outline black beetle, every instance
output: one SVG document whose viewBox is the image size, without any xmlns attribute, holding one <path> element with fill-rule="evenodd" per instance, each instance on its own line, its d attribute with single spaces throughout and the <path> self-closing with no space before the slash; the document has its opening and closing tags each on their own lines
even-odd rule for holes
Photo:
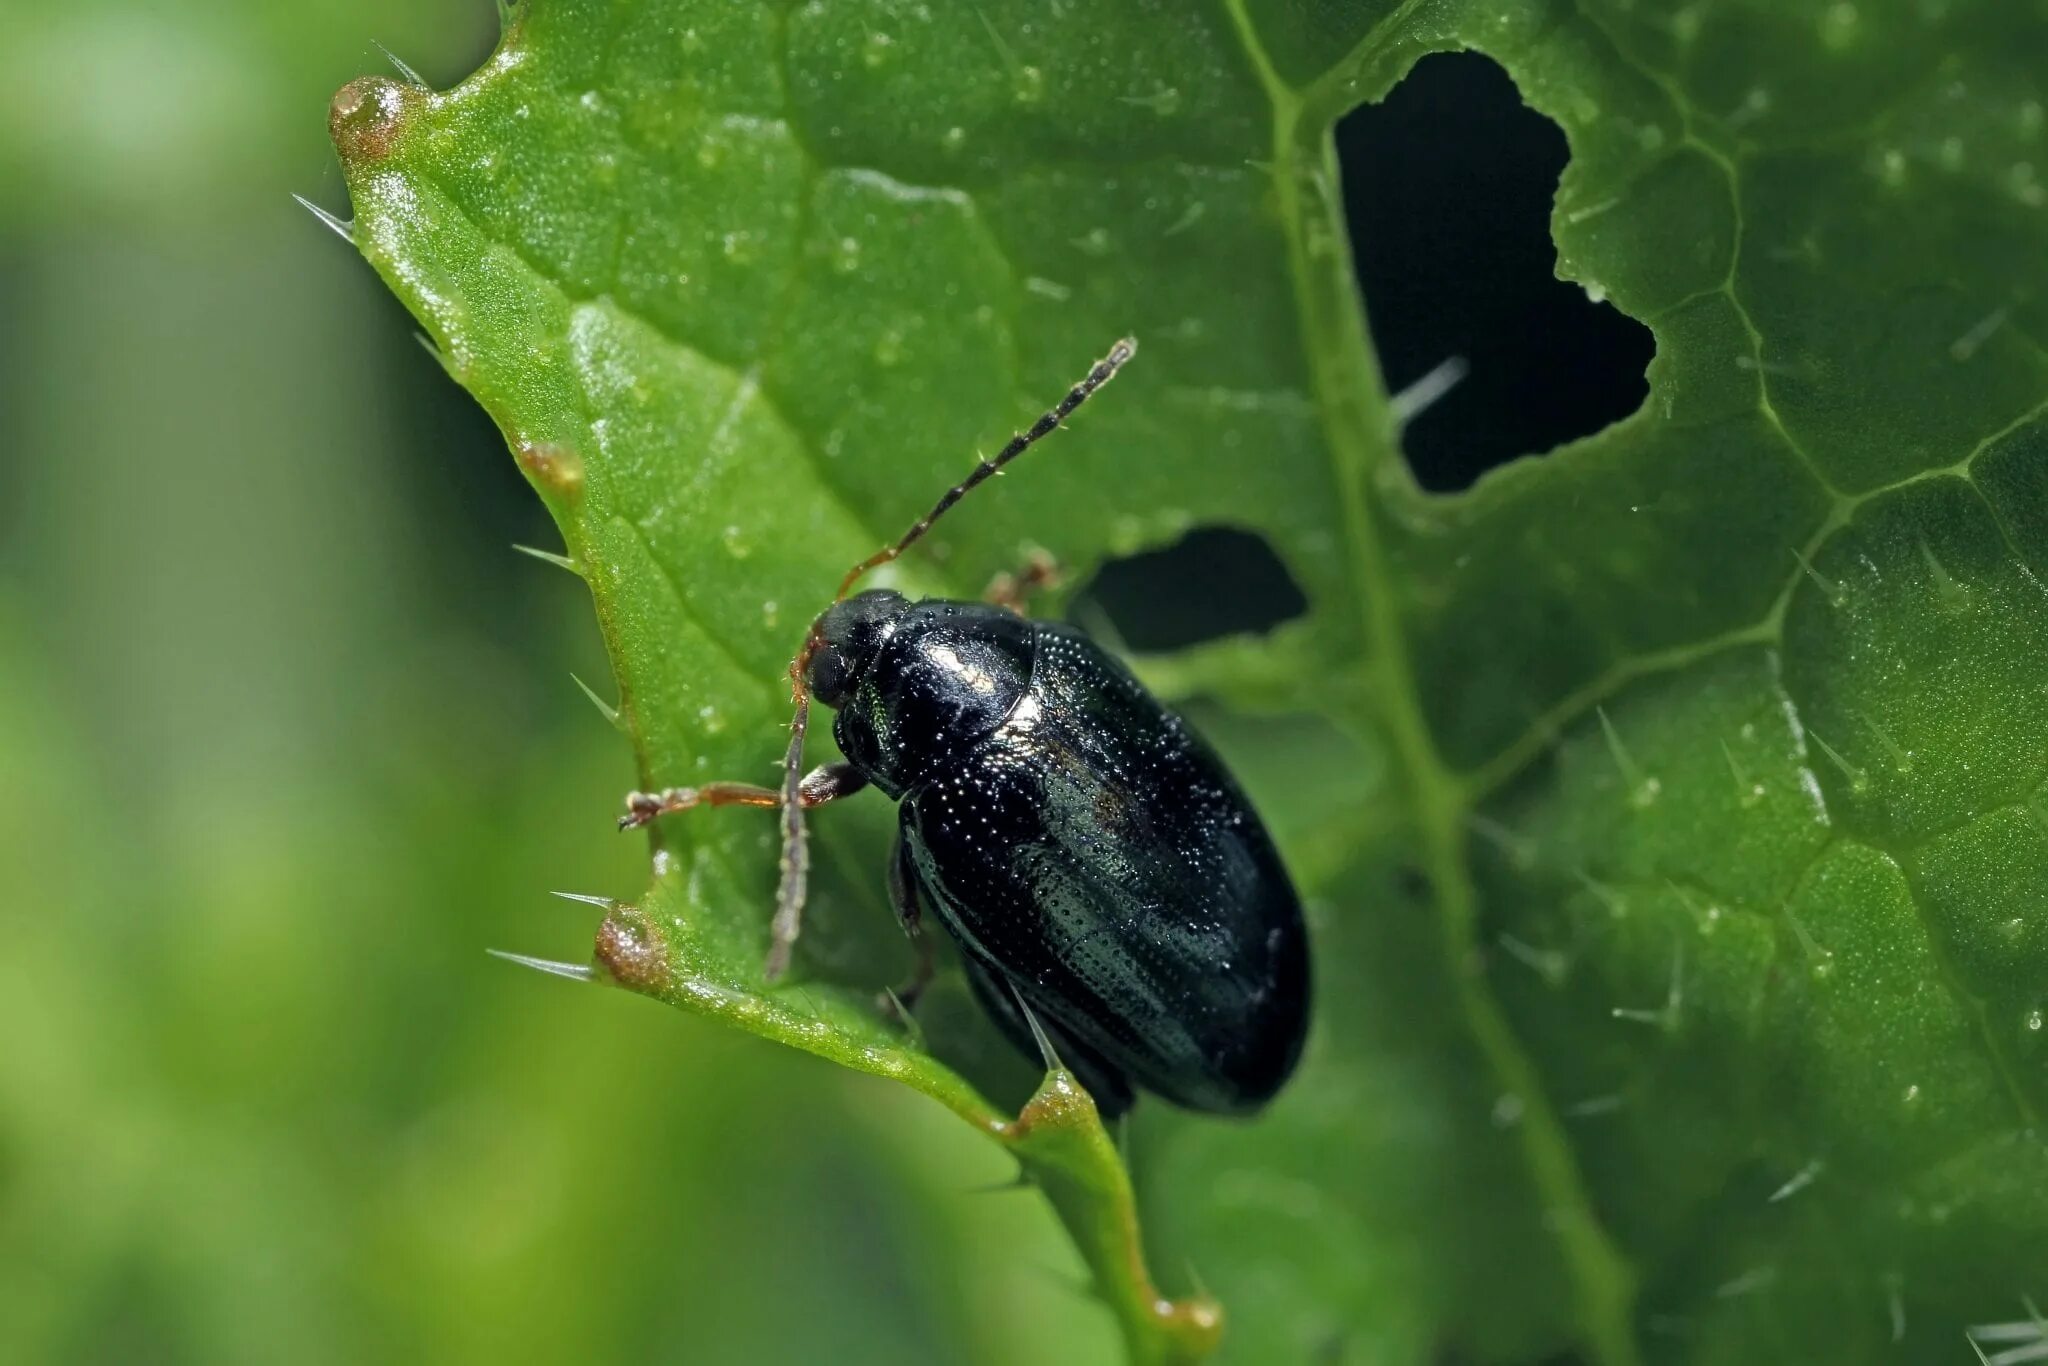
<svg viewBox="0 0 2048 1366">
<path fill-rule="evenodd" d="M 1108 1116 L 1127 1110 L 1138 1087 L 1193 1110 L 1244 1114 L 1269 1101 L 1294 1069 L 1309 1022 L 1308 943 L 1298 898 L 1258 816 L 1207 743 L 1083 633 L 986 603 L 910 599 L 885 588 L 848 596 L 862 574 L 898 556 L 965 494 L 1056 427 L 1131 356 L 1134 344 L 1122 341 L 1053 409 L 950 491 L 896 543 L 851 569 L 791 666 L 796 712 L 781 790 L 727 782 L 630 796 L 622 829 L 701 803 L 781 807 L 784 831 L 783 877 L 766 975 L 780 976 L 798 929 L 807 865 L 802 811 L 873 785 L 899 803 L 899 828 L 888 871 L 892 901 L 922 954 L 906 1005 L 931 973 L 921 920 L 929 909 L 959 945 L 973 990 L 1015 1045 L 1037 1058 L 1034 1023 Z M 810 698 L 837 710 L 833 733 L 845 758 L 798 778 Z"/>
</svg>

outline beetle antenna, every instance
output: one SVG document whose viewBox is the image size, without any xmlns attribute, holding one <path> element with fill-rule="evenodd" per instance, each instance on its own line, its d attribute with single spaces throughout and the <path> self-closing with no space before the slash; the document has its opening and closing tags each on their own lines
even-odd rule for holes
<svg viewBox="0 0 2048 1366">
<path fill-rule="evenodd" d="M 809 699 L 801 671 L 811 652 L 809 640 L 804 651 L 792 665 L 794 709 L 781 792 L 782 860 L 776 911 L 771 924 L 771 943 L 763 974 L 770 983 L 780 978 L 789 966 L 792 948 L 799 932 L 806 893 L 809 855 L 800 791 L 804 744 L 809 714 Z"/>
<path fill-rule="evenodd" d="M 801 650 L 790 665 L 794 711 L 780 794 L 783 853 L 776 912 L 771 927 L 771 944 L 763 975 L 772 983 L 786 972 L 799 930 L 806 894 L 809 854 L 801 803 L 803 749 L 809 714 L 809 699 L 804 677 L 821 641 L 815 620 Z M 843 578 L 833 601 L 843 601 L 864 574 L 899 557 L 926 534 L 941 517 L 971 491 L 1056 428 L 1110 379 L 1136 352 L 1134 338 L 1121 338 L 1053 408 L 1045 412 L 1026 430 L 1016 434 L 994 457 L 982 460 L 965 480 L 949 489 L 899 540 L 852 567 Z"/>
<path fill-rule="evenodd" d="M 925 516 L 913 525 L 898 541 L 855 565 L 842 580 L 834 601 L 844 600 L 856 583 L 868 572 L 895 559 L 924 536 L 940 518 L 973 489 L 1055 429 L 1097 390 L 1104 386 L 1135 353 L 1136 341 L 1128 337 L 1119 340 L 1054 407 L 1046 412 L 1025 431 L 1018 433 L 992 458 L 982 460 L 965 480 L 949 489 Z"/>
</svg>

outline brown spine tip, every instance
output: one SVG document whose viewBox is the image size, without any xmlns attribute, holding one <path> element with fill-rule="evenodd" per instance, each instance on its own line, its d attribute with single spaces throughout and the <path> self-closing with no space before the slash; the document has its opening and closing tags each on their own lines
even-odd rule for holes
<svg viewBox="0 0 2048 1366">
<path fill-rule="evenodd" d="M 1085 1126 L 1097 1121 L 1099 1113 L 1092 1099 L 1064 1067 L 1047 1071 L 1039 1088 L 1021 1109 L 1016 1119 L 1006 1126 L 1005 1137 L 1012 1141 L 1024 1140 L 1035 1130 L 1054 1127 L 1073 1128 Z"/>
<path fill-rule="evenodd" d="M 618 985 L 643 994 L 658 996 L 668 988 L 671 978 L 665 937 L 643 912 L 633 906 L 619 905 L 606 915 L 596 934 L 595 956 L 599 965 Z"/>
<path fill-rule="evenodd" d="M 381 77 L 363 77 L 353 80 L 334 95 L 329 108 L 329 133 L 343 160 L 353 162 L 380 160 L 388 153 L 410 110 L 422 104 L 428 96 L 424 90 Z"/>
<path fill-rule="evenodd" d="M 521 442 L 515 449 L 516 458 L 521 466 L 543 491 L 556 497 L 566 499 L 575 497 L 581 492 L 584 480 L 584 470 L 581 458 L 573 449 L 547 442 Z"/>
</svg>

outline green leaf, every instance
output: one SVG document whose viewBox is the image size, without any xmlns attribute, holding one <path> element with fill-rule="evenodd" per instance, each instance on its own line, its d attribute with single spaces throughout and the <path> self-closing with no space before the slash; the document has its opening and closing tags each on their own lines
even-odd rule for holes
<svg viewBox="0 0 2048 1366">
<path fill-rule="evenodd" d="M 1190 1265 L 1226 1307 L 1236 1359 L 1533 1360 L 1572 1349 L 1597 1362 L 1955 1358 L 1970 1323 L 2023 1343 L 2048 1262 L 2048 901 L 2048 215 L 2039 17 L 1997 5 L 1237 1 L 1158 13 L 1134 0 L 976 6 L 531 0 L 486 68 L 449 94 L 360 80 L 333 107 L 361 247 L 506 434 L 592 590 L 644 786 L 773 777 L 789 655 L 836 580 L 1128 332 L 1145 350 L 1118 385 L 899 568 L 912 590 L 966 595 L 1040 545 L 1079 579 L 1104 558 L 1220 522 L 1268 537 L 1313 604 L 1262 646 L 1230 641 L 1145 665 L 1161 689 L 1235 701 L 1200 712 L 1279 831 L 1315 918 L 1319 1020 L 1301 1076 L 1259 1122 L 1239 1126 L 1140 1108 L 1133 1151 L 1156 1266 Z M 1421 53 L 1462 46 L 1497 58 L 1572 145 L 1553 220 L 1561 272 L 1651 326 L 1658 346 L 1646 408 L 1610 430 L 1441 498 L 1411 485 L 1351 283 L 1327 134 L 1335 117 L 1387 91 Z M 597 958 L 620 983 L 922 1089 L 1013 1144 L 1067 1221 L 1139 1359 L 1199 1356 L 1211 1329 L 1206 1301 L 1154 1305 L 1120 1167 L 1087 1106 L 1054 1081 L 1020 1133 L 872 1005 L 873 990 L 908 965 L 879 889 L 889 812 L 874 799 L 818 813 L 821 875 L 792 986 L 760 982 L 775 869 L 773 822 L 725 811 L 666 820 L 645 896 L 606 915 Z M 988 1086 L 964 1011 L 927 1019 L 934 1045 Z"/>
</svg>

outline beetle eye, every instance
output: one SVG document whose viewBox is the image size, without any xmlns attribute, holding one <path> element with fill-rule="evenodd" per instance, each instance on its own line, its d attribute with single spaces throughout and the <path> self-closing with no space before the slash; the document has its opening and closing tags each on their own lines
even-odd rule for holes
<svg viewBox="0 0 2048 1366">
<path fill-rule="evenodd" d="M 836 648 L 826 648 L 814 656 L 807 671 L 808 691 L 824 705 L 836 708 L 844 699 L 850 672 L 848 661 L 844 653 Z"/>
</svg>

